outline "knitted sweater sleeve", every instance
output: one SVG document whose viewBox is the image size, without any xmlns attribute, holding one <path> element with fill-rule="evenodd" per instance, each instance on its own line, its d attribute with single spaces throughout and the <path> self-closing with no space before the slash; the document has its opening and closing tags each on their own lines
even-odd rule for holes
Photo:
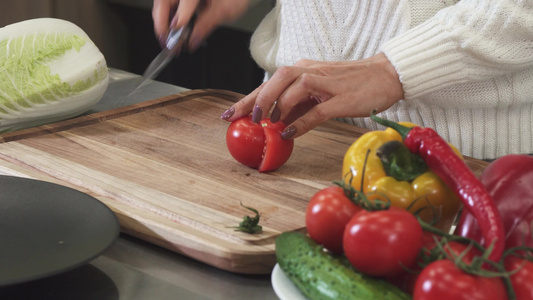
<svg viewBox="0 0 533 300">
<path fill-rule="evenodd" d="M 441 10 L 433 17 L 385 43 L 381 50 L 385 53 L 396 69 L 403 85 L 406 100 L 423 96 L 427 94 L 460 84 L 480 81 L 533 67 L 533 0 L 461 0 L 456 4 Z"/>
</svg>

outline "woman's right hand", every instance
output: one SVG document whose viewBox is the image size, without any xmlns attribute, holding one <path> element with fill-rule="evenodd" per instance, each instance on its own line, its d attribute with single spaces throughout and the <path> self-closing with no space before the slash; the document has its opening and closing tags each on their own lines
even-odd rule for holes
<svg viewBox="0 0 533 300">
<path fill-rule="evenodd" d="M 270 120 L 274 123 L 281 121 L 287 125 L 282 134 L 282 139 L 290 139 L 298 137 L 326 121 L 335 118 L 347 118 L 368 117 L 373 110 L 380 112 L 384 111 L 404 97 L 403 87 L 396 70 L 385 54 L 379 53 L 362 60 L 344 61 L 317 61 L 304 59 L 299 61 L 292 66 L 283 66 L 274 73 L 271 78 L 255 90 L 234 104 L 223 113 L 221 118 L 230 122 L 252 113 L 252 121 L 257 123 L 268 115 L 271 110 Z"/>
<path fill-rule="evenodd" d="M 194 14 L 197 13 L 197 18 L 189 39 L 189 50 L 193 51 L 198 48 L 201 42 L 208 37 L 211 32 L 220 24 L 233 21 L 242 15 L 248 8 L 250 0 L 154 0 L 152 11 L 152 15 L 155 33 L 162 44 L 166 41 L 170 28 L 180 28 L 186 25 Z"/>
</svg>

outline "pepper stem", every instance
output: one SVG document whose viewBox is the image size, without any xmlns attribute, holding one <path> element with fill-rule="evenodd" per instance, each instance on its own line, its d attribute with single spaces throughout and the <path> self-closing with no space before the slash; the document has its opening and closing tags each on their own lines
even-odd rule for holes
<svg viewBox="0 0 533 300">
<path fill-rule="evenodd" d="M 427 165 L 421 157 L 410 152 L 408 148 L 401 141 L 393 140 L 383 144 L 381 147 L 376 150 L 376 154 L 380 159 L 387 175 L 392 177 L 400 181 L 411 181 L 427 171 Z"/>
<path fill-rule="evenodd" d="M 373 110 L 370 115 L 370 118 L 377 123 L 391 128 L 395 130 L 401 135 L 402 139 L 405 139 L 412 128 L 404 126 L 398 123 L 388 120 L 376 116 L 376 110 Z"/>
</svg>

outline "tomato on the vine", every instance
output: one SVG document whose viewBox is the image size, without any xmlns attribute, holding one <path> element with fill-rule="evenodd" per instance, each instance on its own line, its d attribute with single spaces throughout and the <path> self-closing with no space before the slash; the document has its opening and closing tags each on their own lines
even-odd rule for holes
<svg viewBox="0 0 533 300">
<path fill-rule="evenodd" d="M 508 298 L 506 288 L 501 278 L 495 277 L 485 277 L 468 274 L 458 268 L 453 261 L 446 259 L 442 259 L 432 263 L 422 270 L 416 282 L 413 295 L 413 300 L 447 300 L 451 299 L 458 300 L 505 300 Z"/>
<path fill-rule="evenodd" d="M 462 243 L 455 241 L 450 241 L 441 246 L 446 251 L 447 255 L 453 259 L 462 255 L 461 260 L 467 264 L 471 264 L 475 257 L 482 255 L 481 251 L 473 246 Z M 428 255 L 433 249 L 437 247 L 436 243 L 434 242 L 423 247 L 422 251 Z"/>
<path fill-rule="evenodd" d="M 378 276 L 393 276 L 414 265 L 422 245 L 422 228 L 415 216 L 403 209 L 391 207 L 386 210 L 369 211 L 363 210 L 355 214 L 346 226 L 343 239 L 344 251 L 346 256 L 353 266 L 360 271 L 369 275 Z"/>
<path fill-rule="evenodd" d="M 266 172 L 274 170 L 282 166 L 289 158 L 293 150 L 294 140 L 283 140 L 280 136 L 286 125 L 281 122 L 272 123 L 268 118 L 262 120 L 259 124 L 252 122 L 251 116 L 247 116 L 239 119 L 231 123 L 228 128 L 226 135 L 226 142 L 229 152 L 237 161 L 246 166 L 256 169 L 261 172 Z"/>
<path fill-rule="evenodd" d="M 414 289 L 415 284 L 422 270 L 422 265 L 427 265 L 436 260 L 442 259 L 446 258 L 440 249 L 438 250 L 432 250 L 437 247 L 437 243 L 440 238 L 439 236 L 436 241 L 433 234 L 425 231 L 423 233 L 423 246 L 419 254 L 417 265 L 410 269 L 398 274 L 397 276 L 387 278 L 387 280 L 398 286 L 408 293 L 412 294 Z M 462 261 L 467 264 L 471 264 L 476 256 L 480 256 L 483 254 L 477 248 L 455 241 L 450 241 L 441 246 L 452 259 L 461 256 Z M 436 251 L 438 253 L 432 253 L 432 251 Z"/>
<path fill-rule="evenodd" d="M 307 231 L 310 237 L 317 243 L 322 245 L 331 252 L 339 254 L 343 252 L 343 236 L 345 227 L 354 214 L 361 210 L 360 206 L 353 203 L 345 194 L 343 189 L 338 186 L 332 186 L 318 191 L 310 200 L 306 209 L 305 219 Z"/>
<path fill-rule="evenodd" d="M 510 255 L 505 258 L 504 263 L 506 271 L 512 273 L 510 276 L 511 282 L 517 299 L 522 300 L 533 300 L 533 261 L 527 260 L 516 256 Z"/>
</svg>

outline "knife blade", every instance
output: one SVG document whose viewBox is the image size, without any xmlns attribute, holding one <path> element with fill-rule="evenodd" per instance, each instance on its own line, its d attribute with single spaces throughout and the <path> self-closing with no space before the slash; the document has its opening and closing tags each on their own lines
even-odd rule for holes
<svg viewBox="0 0 533 300">
<path fill-rule="evenodd" d="M 141 83 L 130 93 L 130 95 L 134 93 L 151 80 L 155 79 L 164 68 L 171 62 L 174 57 L 178 57 L 182 51 L 187 50 L 188 40 L 193 27 L 195 18 L 191 18 L 191 21 L 187 25 L 180 28 L 171 30 L 167 38 L 165 46 L 162 50 L 151 62 L 143 74 Z"/>
</svg>

